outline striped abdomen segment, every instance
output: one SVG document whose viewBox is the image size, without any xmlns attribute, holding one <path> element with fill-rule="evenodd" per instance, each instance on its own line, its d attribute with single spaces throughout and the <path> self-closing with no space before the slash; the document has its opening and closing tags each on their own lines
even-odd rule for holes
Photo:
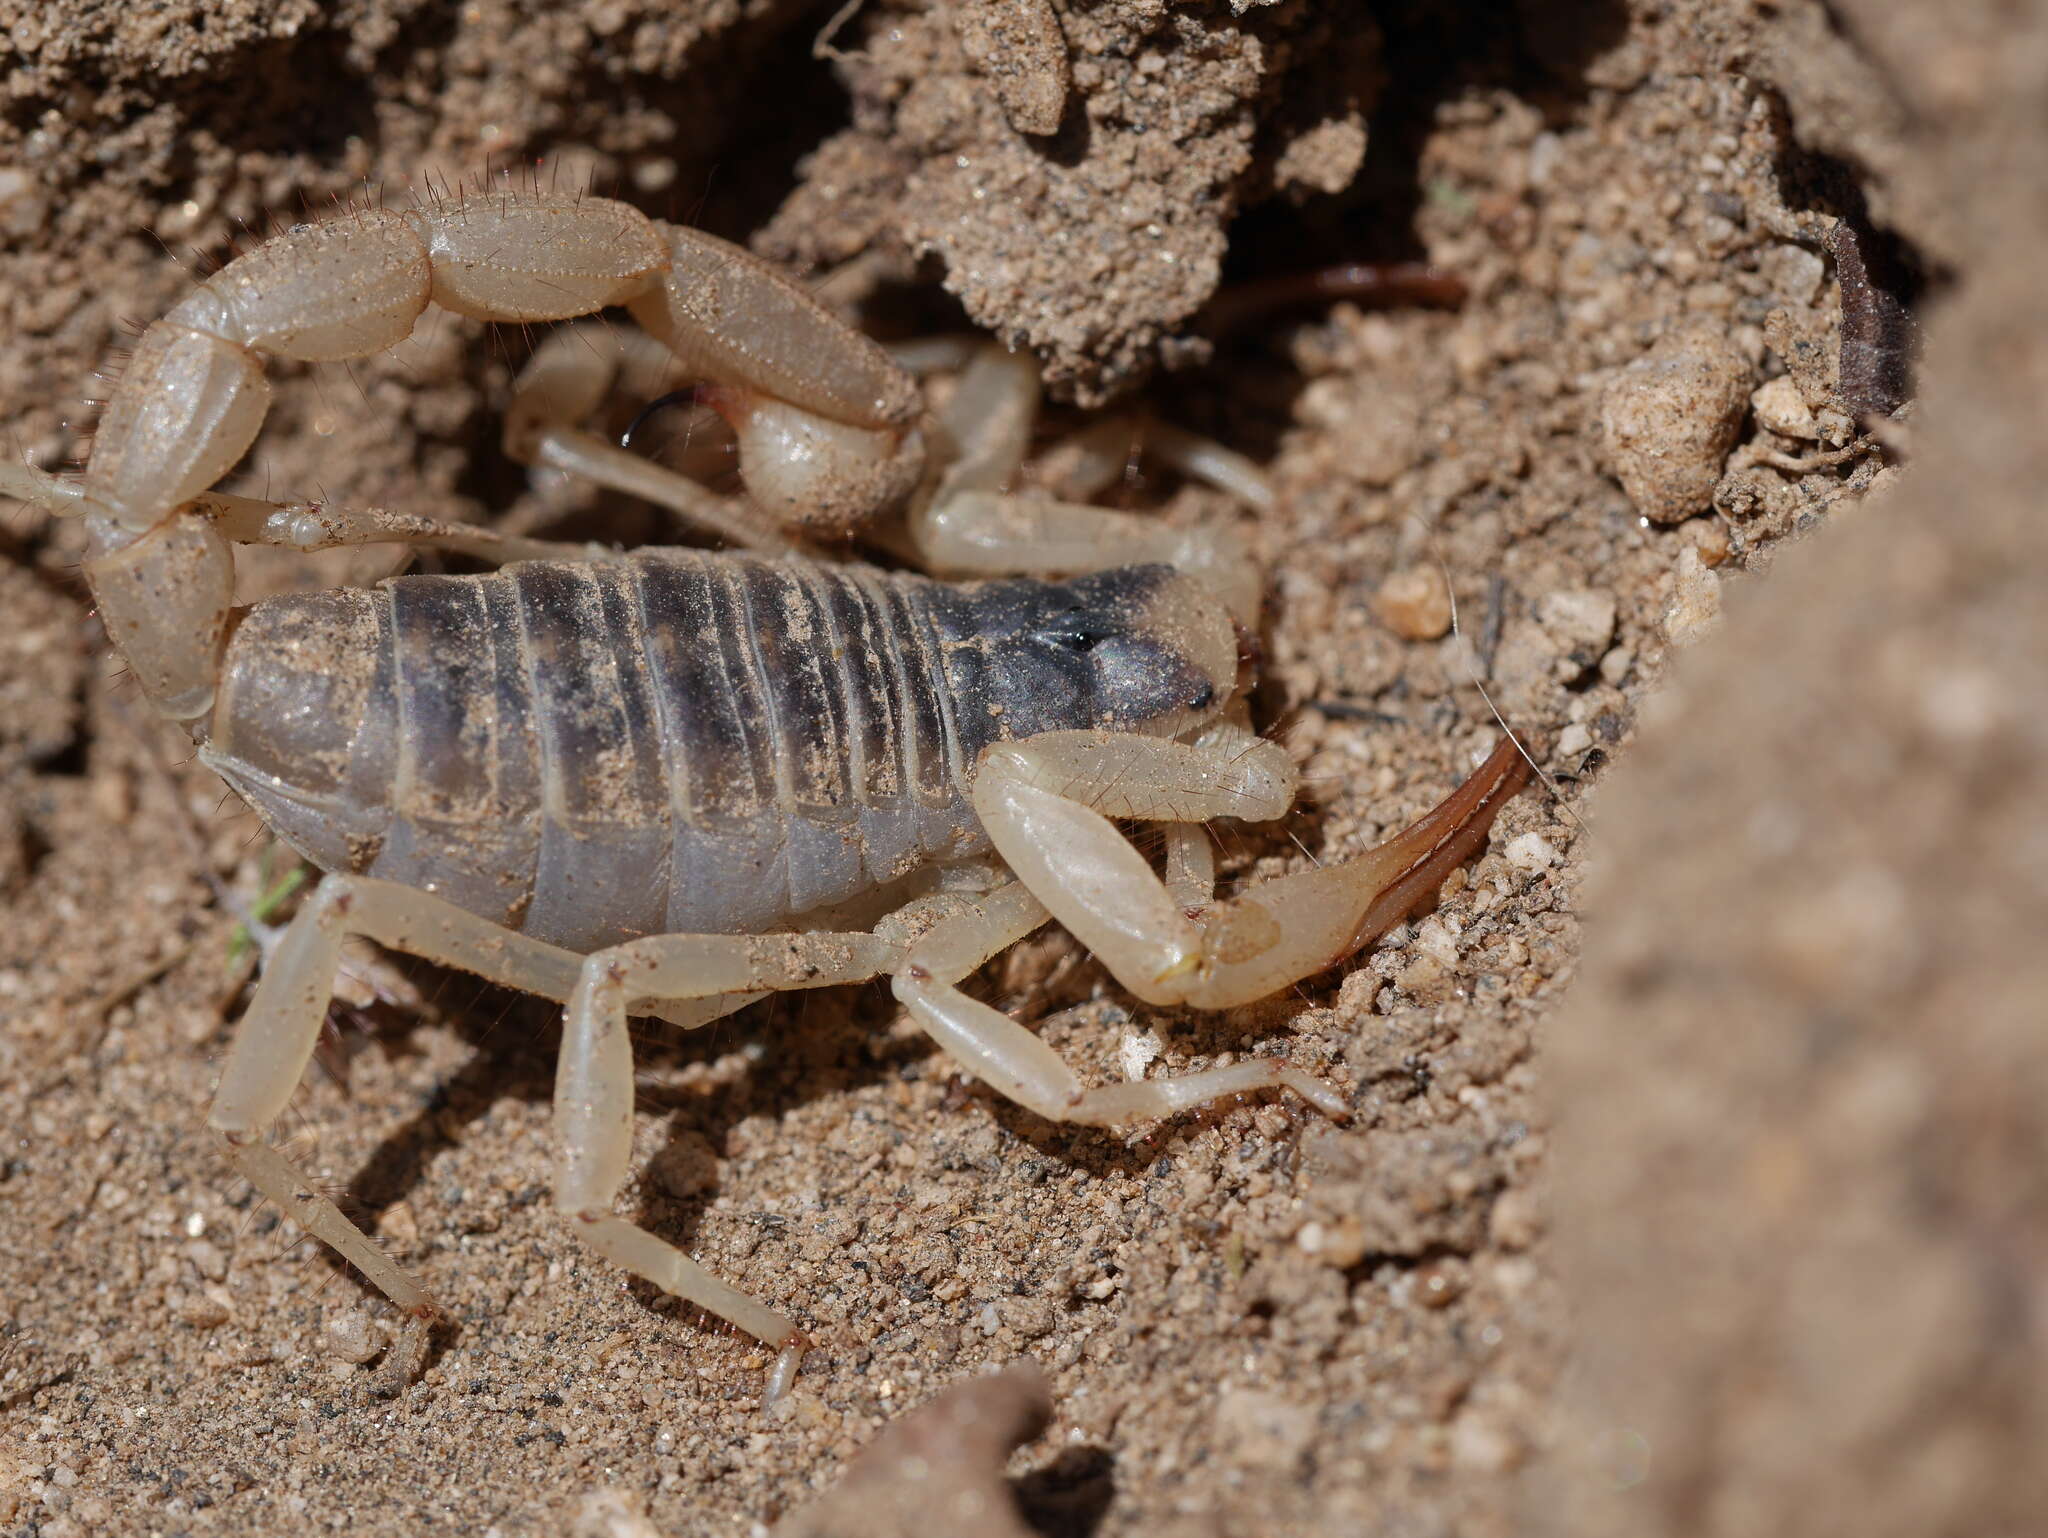
<svg viewBox="0 0 2048 1538">
<path fill-rule="evenodd" d="M 207 757 L 282 834 L 319 864 L 414 884 L 526 932 L 580 949 L 651 931 L 749 931 L 860 893 L 926 862 L 980 847 L 963 798 L 965 761 L 929 599 L 935 585 L 859 569 L 668 553 L 594 565 L 521 564 L 484 577 L 404 577 L 372 590 L 340 590 L 272 600 L 253 609 L 232 640 Z"/>
</svg>

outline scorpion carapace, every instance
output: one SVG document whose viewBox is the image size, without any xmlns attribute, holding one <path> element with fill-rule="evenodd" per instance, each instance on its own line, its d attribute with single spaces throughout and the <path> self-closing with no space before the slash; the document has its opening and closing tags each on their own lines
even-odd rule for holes
<svg viewBox="0 0 2048 1538">
<path fill-rule="evenodd" d="M 144 333 L 106 411 L 83 483 L 0 464 L 0 489 L 90 522 L 86 571 L 108 632 L 145 692 L 281 835 L 330 872 L 283 931 L 229 1049 L 210 1121 L 251 1183 L 355 1264 L 425 1330 L 431 1297 L 265 1140 L 313 1055 L 343 939 L 354 934 L 566 1004 L 555 1100 L 555 1205 L 598 1253 L 784 1349 L 777 1372 L 793 1363 L 797 1326 L 614 1212 L 629 1171 L 633 1110 L 632 1013 L 697 1025 L 769 991 L 887 978 L 907 1013 L 965 1070 L 1043 1117 L 1096 1124 L 1167 1115 L 1223 1096 L 1283 1084 L 1333 1116 L 1346 1109 L 1337 1089 L 1266 1056 L 1179 1076 L 1086 1089 L 1039 1036 L 955 986 L 992 955 L 1056 916 L 1139 998 L 1215 1009 L 1259 998 L 1344 958 L 1419 905 L 1480 843 L 1525 766 L 1505 740 L 1443 804 L 1378 848 L 1217 899 L 1207 820 L 1282 816 L 1299 784 L 1285 749 L 1251 732 L 1238 666 L 1260 585 L 1233 533 L 1006 492 L 1028 449 L 1038 395 L 1033 363 L 986 348 L 949 357 L 961 372 L 943 413 L 926 413 L 914 376 L 748 252 L 601 199 L 505 192 L 299 226 L 229 263 Z M 522 539 L 372 508 L 262 501 L 211 490 L 251 445 L 268 401 L 262 360 L 360 358 L 402 341 L 430 302 L 485 320 L 558 321 L 622 304 L 643 327 L 568 326 L 535 350 L 507 412 L 508 453 L 653 499 L 754 555 L 610 550 Z M 702 381 L 737 432 L 745 495 L 724 498 L 582 430 L 622 363 L 656 354 Z M 234 604 L 234 544 L 311 548 L 380 541 L 447 549 L 501 564 L 493 575 L 399 578 L 377 587 Z M 1153 441 L 1180 466 L 1263 505 L 1271 499 L 1257 468 L 1212 444 L 1160 429 Z M 799 538 L 853 529 L 927 574 L 1020 579 L 962 585 L 803 557 Z M 1115 826 L 1118 819 L 1154 824 L 1166 850 L 1162 873 Z"/>
</svg>

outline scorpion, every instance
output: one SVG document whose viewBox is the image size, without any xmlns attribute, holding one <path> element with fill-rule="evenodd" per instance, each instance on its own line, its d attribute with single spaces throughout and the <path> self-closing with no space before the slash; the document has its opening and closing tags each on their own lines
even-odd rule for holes
<svg viewBox="0 0 2048 1538">
<path fill-rule="evenodd" d="M 1266 1056 L 1172 1077 L 1088 1088 L 1033 1031 L 957 986 L 988 959 L 1056 917 L 1139 1000 L 1214 1010 L 1252 1001 L 1342 960 L 1419 907 L 1478 846 L 1526 771 L 1510 737 L 1444 802 L 1375 850 L 1217 898 L 1209 819 L 1274 820 L 1293 805 L 1299 776 L 1284 748 L 1252 731 L 1245 693 L 1260 587 L 1235 534 L 1004 491 L 1027 454 L 1039 392 L 1035 365 L 986 345 L 971 354 L 943 411 L 930 411 L 913 370 L 747 250 L 610 200 L 532 189 L 369 207 L 287 230 L 230 260 L 144 331 L 108 403 L 82 479 L 0 463 L 0 491 L 87 522 L 84 572 L 106 632 L 148 700 L 280 837 L 326 873 L 283 930 L 232 1037 L 208 1120 L 238 1171 L 401 1309 L 415 1366 L 437 1309 L 432 1297 L 266 1139 L 316 1050 L 344 939 L 354 935 L 565 1006 L 554 1094 L 553 1206 L 605 1260 L 728 1321 L 778 1352 L 770 1383 L 787 1386 L 804 1339 L 795 1323 L 613 1210 L 628 1179 L 635 1082 L 629 1015 L 698 1027 L 770 992 L 879 980 L 957 1066 L 1043 1118 L 1098 1125 L 1164 1117 L 1241 1092 L 1283 1085 L 1332 1117 L 1348 1109 L 1334 1087 Z M 741 549 L 587 547 L 330 502 L 272 503 L 214 490 L 256 440 L 268 403 L 264 359 L 359 359 L 403 342 L 431 304 L 488 322 L 560 322 L 517 378 L 503 436 L 510 457 L 654 499 Z M 727 497 L 581 427 L 627 362 L 650 354 L 682 367 L 736 437 L 742 492 Z M 477 556 L 488 569 L 235 602 L 235 545 L 317 549 L 379 541 Z M 1259 496 L 1257 468 L 1186 434 L 1168 445 L 1190 470 Z M 858 533 L 898 559 L 890 569 L 804 553 Z M 1163 875 L 1117 822 L 1158 825 Z M 625 308 L 637 330 L 588 318 Z"/>
</svg>

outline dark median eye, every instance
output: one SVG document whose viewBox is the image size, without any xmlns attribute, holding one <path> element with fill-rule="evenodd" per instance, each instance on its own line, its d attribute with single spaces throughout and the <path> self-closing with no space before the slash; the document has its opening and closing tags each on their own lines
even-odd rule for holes
<svg viewBox="0 0 2048 1538">
<path fill-rule="evenodd" d="M 1045 644 L 1081 654 L 1088 654 L 1108 635 L 1108 631 L 1080 626 L 1044 630 L 1037 633 L 1036 639 Z"/>
</svg>

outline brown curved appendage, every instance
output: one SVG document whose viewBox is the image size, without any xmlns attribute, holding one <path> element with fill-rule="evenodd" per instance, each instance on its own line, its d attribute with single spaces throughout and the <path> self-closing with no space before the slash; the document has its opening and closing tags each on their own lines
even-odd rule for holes
<svg viewBox="0 0 2048 1538">
<path fill-rule="evenodd" d="M 1349 941 L 1330 964 L 1343 960 L 1410 915 L 1438 890 L 1449 873 L 1472 855 L 1486 839 L 1498 810 L 1529 781 L 1532 771 L 1527 757 L 1513 738 L 1504 736 L 1481 766 L 1436 807 L 1366 857 L 1406 860 L 1362 915 Z"/>
<path fill-rule="evenodd" d="M 1450 872 L 1482 846 L 1499 809 L 1526 781 L 1530 767 L 1513 739 L 1504 738 L 1481 766 L 1436 807 L 1389 840 L 1360 855 L 1264 883 L 1210 909 L 1202 924 L 1200 963 L 1194 967 L 1184 1000 L 1199 1007 L 1218 1008 L 1243 1003 L 1344 961 L 1427 902 Z"/>
</svg>

